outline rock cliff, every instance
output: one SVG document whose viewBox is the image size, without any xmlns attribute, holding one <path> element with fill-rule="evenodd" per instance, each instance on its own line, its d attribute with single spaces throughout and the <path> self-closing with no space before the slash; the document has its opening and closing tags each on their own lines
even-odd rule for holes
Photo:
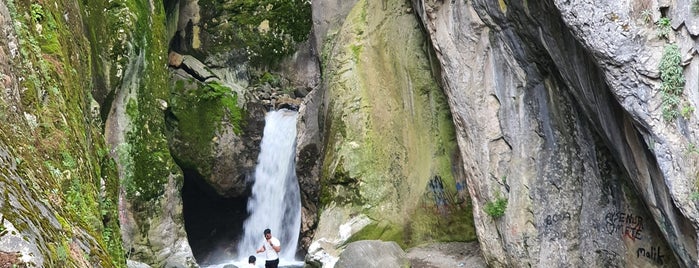
<svg viewBox="0 0 699 268">
<path fill-rule="evenodd" d="M 480 244 L 489 265 L 493 267 L 548 267 L 566 265 L 657 267 L 697 266 L 695 199 L 697 195 L 695 131 L 696 76 L 691 76 L 694 64 L 696 15 L 689 10 L 691 2 L 636 1 L 627 3 L 590 1 L 521 1 L 471 1 L 413 1 L 412 5 L 435 54 L 433 63 L 447 98 L 456 131 L 459 153 L 453 174 L 466 181 L 473 207 L 473 216 Z M 364 2 L 358 1 L 344 21 L 337 19 L 347 3 L 333 7 L 326 2 L 316 4 L 324 10 L 337 11 L 313 20 L 323 46 L 351 43 L 356 52 L 363 33 L 375 30 L 358 29 L 353 40 L 344 28 L 362 25 L 352 14 Z M 337 76 L 352 77 L 368 65 L 336 70 L 337 54 L 324 55 L 324 78 L 329 79 L 325 94 L 333 94 Z M 363 218 L 343 218 L 335 226 L 351 225 L 350 234 L 372 220 Z M 367 125 L 351 119 L 362 117 L 354 113 L 345 117 L 346 129 L 361 129 Z M 319 232 L 323 233 L 325 213 L 336 220 L 342 216 L 330 205 L 321 214 Z M 342 146 L 329 139 L 324 150 L 342 151 Z M 392 6 L 392 1 L 380 1 L 371 11 Z M 335 114 L 332 102 L 343 98 L 330 95 L 328 113 Z M 331 134 L 325 138 L 334 139 L 331 118 L 325 130 Z M 340 88 L 353 89 L 364 80 L 356 79 L 351 85 Z M 333 173 L 324 168 L 320 178 Z M 364 143 L 358 142 L 354 149 L 360 149 Z M 344 241 L 339 234 L 334 241 Z"/>
<path fill-rule="evenodd" d="M 454 118 L 474 209 L 474 216 L 482 248 L 490 267 L 558 266 L 564 263 L 624 266 L 696 266 L 696 209 L 692 193 L 696 193 L 696 153 L 693 149 L 694 132 L 695 80 L 691 75 L 694 43 L 689 26 L 696 18 L 685 10 L 689 2 L 670 5 L 654 1 L 613 2 L 609 1 L 530 1 L 514 3 L 507 1 L 469 1 L 463 2 L 413 1 L 444 70 L 442 76 Z M 483 210 L 498 191 L 507 195 L 508 206 L 502 218 L 492 220 Z M 662 74 L 670 68 L 680 68 L 673 79 L 687 78 L 684 90 L 664 90 L 669 80 Z M 667 66 L 660 64 L 674 48 L 678 50 L 680 59 Z"/>
<path fill-rule="evenodd" d="M 428 44 L 409 4 L 398 1 L 357 1 L 341 23 L 318 15 L 313 20 L 319 25 L 328 20 L 324 28 L 327 36 L 315 38 L 325 40 L 321 51 L 323 96 L 320 111 L 322 140 L 321 163 L 319 174 L 321 211 L 314 243 L 309 253 L 314 256 L 335 255 L 337 248 L 348 242 L 365 239 L 377 239 L 395 241 L 404 248 L 430 241 L 466 241 L 475 239 L 464 178 L 453 172 L 458 156 L 454 129 L 446 99 L 435 77 Z M 344 8 L 327 6 L 330 11 Z M 334 11 L 328 15 L 334 18 Z"/>
</svg>

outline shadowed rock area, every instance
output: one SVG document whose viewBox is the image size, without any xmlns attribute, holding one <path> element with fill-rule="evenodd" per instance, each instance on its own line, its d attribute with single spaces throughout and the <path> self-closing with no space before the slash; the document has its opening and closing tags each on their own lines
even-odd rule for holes
<svg viewBox="0 0 699 268">
<path fill-rule="evenodd" d="M 247 196 L 232 198 L 226 198 L 218 195 L 214 189 L 194 173 L 185 171 L 185 179 L 182 192 L 184 223 L 190 245 L 198 264 L 203 265 L 220 263 L 235 257 L 237 243 L 242 233 L 243 222 L 247 217 Z"/>
</svg>

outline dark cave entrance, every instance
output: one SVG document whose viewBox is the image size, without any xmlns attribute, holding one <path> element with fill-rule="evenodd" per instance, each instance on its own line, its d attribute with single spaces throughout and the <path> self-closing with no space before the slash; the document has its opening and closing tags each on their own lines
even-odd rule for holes
<svg viewBox="0 0 699 268">
<path fill-rule="evenodd" d="M 200 265 L 221 263 L 236 257 L 237 244 L 243 232 L 243 223 L 248 216 L 247 207 L 247 196 L 234 198 L 226 198 L 221 196 L 194 171 L 190 170 L 184 170 L 184 183 L 182 191 L 182 195 L 184 222 L 188 240 L 194 256 Z"/>
</svg>

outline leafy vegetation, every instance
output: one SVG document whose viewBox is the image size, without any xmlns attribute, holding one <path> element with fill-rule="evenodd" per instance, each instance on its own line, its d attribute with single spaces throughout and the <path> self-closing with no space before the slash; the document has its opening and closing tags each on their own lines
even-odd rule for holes
<svg viewBox="0 0 699 268">
<path fill-rule="evenodd" d="M 683 118 L 688 119 L 689 119 L 691 115 L 692 115 L 695 110 L 695 109 L 693 106 L 689 105 L 684 105 L 681 110 L 681 114 Z"/>
<path fill-rule="evenodd" d="M 691 8 L 692 12 L 696 15 L 699 15 L 699 0 L 692 0 Z"/>
<path fill-rule="evenodd" d="M 500 192 L 496 192 L 494 201 L 487 201 L 484 207 L 484 211 L 489 215 L 494 218 L 499 218 L 504 215 L 508 202 L 509 201 L 505 198 L 501 196 Z"/>
<path fill-rule="evenodd" d="M 662 105 L 662 114 L 664 119 L 668 121 L 676 119 L 680 114 L 679 107 L 685 81 L 681 64 L 681 57 L 679 49 L 676 44 L 670 44 L 665 47 L 659 66 L 661 81 Z"/>
<path fill-rule="evenodd" d="M 278 75 L 267 72 L 264 72 L 257 80 L 257 84 L 264 84 L 266 83 L 274 87 L 280 87 L 281 85 L 281 77 Z M 251 77 L 254 79 L 255 77 L 256 76 Z"/>
<path fill-rule="evenodd" d="M 668 17 L 663 17 L 658 20 L 657 24 L 658 28 L 658 37 L 666 39 L 669 39 L 670 34 L 672 30 L 671 25 L 671 21 Z"/>
<path fill-rule="evenodd" d="M 4 227 L 4 223 L 5 219 L 4 216 L 0 216 L 0 237 L 6 234 L 7 232 L 7 230 L 5 226 Z"/>
<path fill-rule="evenodd" d="M 650 9 L 646 9 L 642 11 L 640 15 L 641 15 L 641 18 L 644 23 L 651 24 L 652 22 L 652 12 Z"/>
<path fill-rule="evenodd" d="M 699 148 L 695 143 L 691 143 L 691 141 L 687 146 L 687 153 L 694 153 L 699 154 Z"/>
</svg>

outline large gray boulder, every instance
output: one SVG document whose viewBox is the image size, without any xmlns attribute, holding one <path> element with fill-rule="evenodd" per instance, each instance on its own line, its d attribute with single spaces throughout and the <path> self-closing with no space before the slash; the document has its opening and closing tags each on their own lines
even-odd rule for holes
<svg viewBox="0 0 699 268">
<path fill-rule="evenodd" d="M 394 242 L 387 242 L 376 240 L 364 240 L 350 243 L 340 255 L 335 267 L 340 268 L 365 267 L 366 268 L 401 268 L 410 267 L 410 263 L 406 256 L 405 252 Z"/>
</svg>

